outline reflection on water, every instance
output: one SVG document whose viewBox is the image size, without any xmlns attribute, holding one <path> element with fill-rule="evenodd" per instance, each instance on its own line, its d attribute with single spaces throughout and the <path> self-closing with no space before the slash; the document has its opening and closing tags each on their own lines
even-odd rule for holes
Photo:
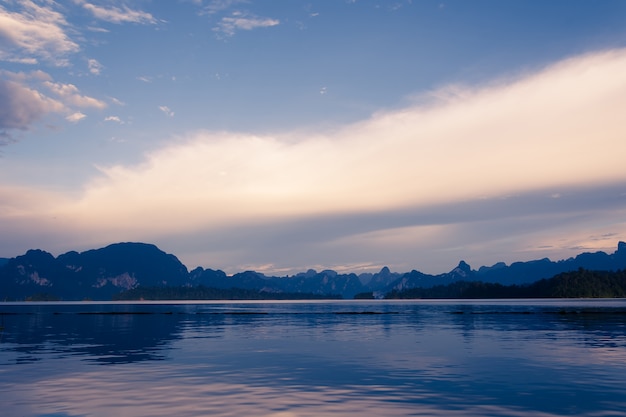
<svg viewBox="0 0 626 417">
<path fill-rule="evenodd" d="M 0 335 L 0 392 L 3 416 L 272 416 L 279 417 L 321 416 L 626 416 L 626 301 L 622 300 L 508 300 L 504 301 L 422 301 L 222 302 L 166 304 L 151 303 L 129 304 L 0 304 L 4 329 Z"/>
</svg>

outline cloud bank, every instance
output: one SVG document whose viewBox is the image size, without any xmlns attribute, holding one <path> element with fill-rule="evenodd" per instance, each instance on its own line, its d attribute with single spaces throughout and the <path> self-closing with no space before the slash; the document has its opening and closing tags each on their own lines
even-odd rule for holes
<svg viewBox="0 0 626 417">
<path fill-rule="evenodd" d="M 6 211 L 21 219 L 54 217 L 66 234 L 94 236 L 102 242 L 126 240 L 178 241 L 171 250 L 193 263 L 224 268 L 255 265 L 277 270 L 317 265 L 331 267 L 390 264 L 400 269 L 420 266 L 420 262 L 447 261 L 461 253 L 478 258 L 483 250 L 528 251 L 531 258 L 543 247 L 561 255 L 576 247 L 614 247 L 614 243 L 595 237 L 626 234 L 625 214 L 626 174 L 622 157 L 626 154 L 626 126 L 622 120 L 626 110 L 626 50 L 613 50 L 569 59 L 537 72 L 476 88 L 451 86 L 431 92 L 410 107 L 377 113 L 365 121 L 324 132 L 301 131 L 262 135 L 201 131 L 181 135 L 169 145 L 151 152 L 140 165 L 100 167 L 102 175 L 87 182 L 80 196 L 59 196 L 43 212 L 25 202 Z M 51 223 L 41 229 L 56 229 Z M 12 216 L 3 215 L 3 224 Z"/>
</svg>

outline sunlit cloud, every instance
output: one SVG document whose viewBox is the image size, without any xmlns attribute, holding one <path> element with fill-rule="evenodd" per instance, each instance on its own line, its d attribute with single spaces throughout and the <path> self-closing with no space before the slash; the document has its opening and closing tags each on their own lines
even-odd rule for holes
<svg viewBox="0 0 626 417">
<path fill-rule="evenodd" d="M 76 3 L 93 14 L 94 17 L 108 22 L 117 24 L 124 23 L 153 24 L 157 23 L 156 19 L 149 13 L 141 10 L 134 10 L 125 5 L 118 7 L 114 6 L 104 7 L 93 4 L 83 0 L 75 0 Z"/>
<path fill-rule="evenodd" d="M 46 209 L 60 219 L 70 220 L 76 234 L 99 236 L 102 241 L 152 240 L 162 236 L 188 236 L 190 246 L 203 244 L 206 261 L 286 267 L 278 261 L 312 265 L 328 254 L 328 262 L 352 264 L 368 261 L 378 264 L 394 257 L 393 251 L 415 251 L 435 247 L 452 252 L 484 253 L 485 245 L 538 252 L 539 246 L 556 247 L 553 253 L 595 234 L 626 233 L 624 195 L 615 184 L 625 184 L 626 126 L 622 120 L 626 103 L 626 50 L 614 50 L 569 59 L 532 74 L 479 87 L 446 87 L 427 94 L 410 107 L 380 112 L 361 122 L 324 132 L 301 131 L 259 135 L 230 132 L 195 131 L 173 138 L 169 145 L 151 151 L 139 165 L 100 166 L 101 175 L 86 182 L 81 196 L 62 199 L 63 203 Z M 531 236 L 536 243 L 532 248 L 524 246 Z M 158 107 L 166 114 L 174 114 L 165 106 Z M 213 250 L 220 255 L 213 258 L 206 253 Z M 608 200 L 613 206 L 601 208 Z"/>
<path fill-rule="evenodd" d="M 45 81 L 43 84 L 52 92 L 63 100 L 63 102 L 73 106 L 82 107 L 91 107 L 101 109 L 107 107 L 106 103 L 100 100 L 80 94 L 79 90 L 75 85 L 71 84 L 56 83 L 49 81 Z"/>
<path fill-rule="evenodd" d="M 70 38 L 67 33 L 68 23 L 60 12 L 54 10 L 56 3 L 52 2 L 37 3 L 33 1 L 25 0 L 18 3 L 20 11 L 10 12 L 0 5 L 0 37 L 4 39 L 3 47 L 0 51 L 0 60 L 6 60 L 14 62 L 35 63 L 40 59 L 57 66 L 63 66 L 68 65 L 67 56 L 79 50 L 79 45 Z"/>
<path fill-rule="evenodd" d="M 76 123 L 88 116 L 80 112 L 76 112 L 66 117 L 66 121 L 67 120 L 73 123 Z"/>
</svg>

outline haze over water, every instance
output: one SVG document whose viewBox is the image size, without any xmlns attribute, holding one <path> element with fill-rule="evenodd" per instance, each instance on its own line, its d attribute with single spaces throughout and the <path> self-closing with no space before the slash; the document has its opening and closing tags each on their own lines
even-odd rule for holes
<svg viewBox="0 0 626 417">
<path fill-rule="evenodd" d="M 365 416 L 626 416 L 626 300 L 498 300 L 494 301 L 379 301 L 144 303 L 1 304 L 4 327 L 0 341 L 0 389 L 3 416 L 39 417 L 118 416 Z"/>
</svg>

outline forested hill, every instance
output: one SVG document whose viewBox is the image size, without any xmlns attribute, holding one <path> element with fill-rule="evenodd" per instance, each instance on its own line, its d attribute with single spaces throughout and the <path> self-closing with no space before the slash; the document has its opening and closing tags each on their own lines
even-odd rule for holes
<svg viewBox="0 0 626 417">
<path fill-rule="evenodd" d="M 387 294 L 384 298 L 393 299 L 477 299 L 500 298 L 626 298 L 626 270 L 612 271 L 590 271 L 582 268 L 576 271 L 561 273 L 550 279 L 542 279 L 531 284 L 519 285 L 504 285 L 497 283 L 487 283 L 479 281 L 460 281 L 446 285 L 441 285 L 428 288 L 414 288 L 401 291 L 393 291 Z"/>
</svg>

